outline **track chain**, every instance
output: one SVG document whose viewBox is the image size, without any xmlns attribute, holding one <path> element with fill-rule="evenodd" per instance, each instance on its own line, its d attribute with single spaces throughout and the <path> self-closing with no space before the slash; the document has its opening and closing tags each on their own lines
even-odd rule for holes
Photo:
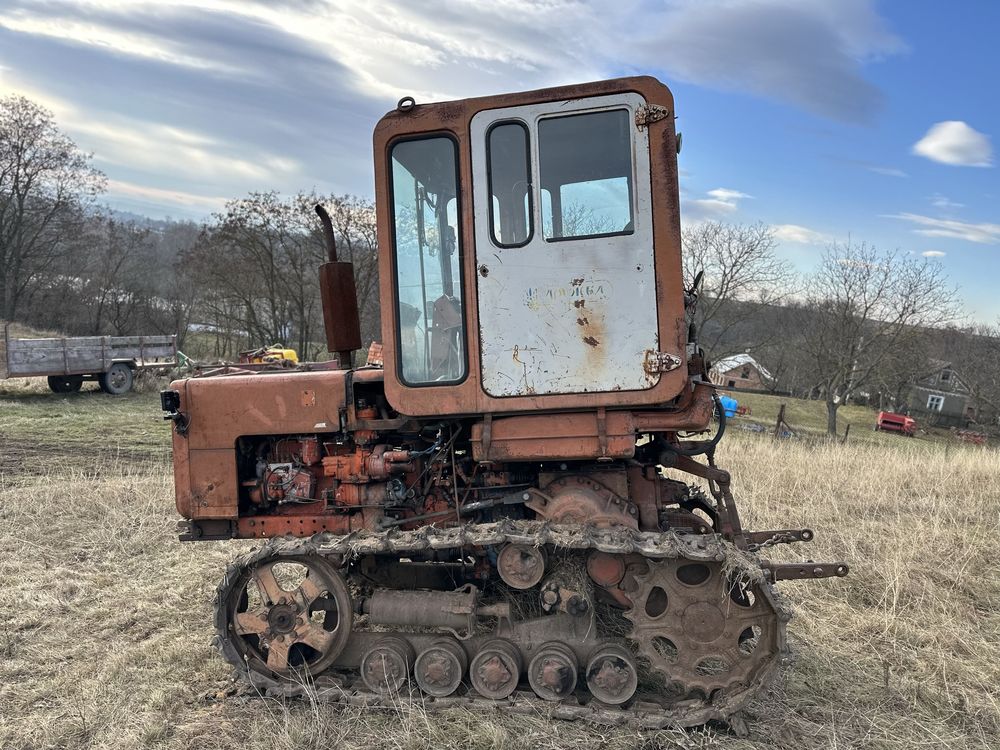
<svg viewBox="0 0 1000 750">
<path fill-rule="evenodd" d="M 278 537 L 232 562 L 217 589 L 214 645 L 235 669 L 236 677 L 264 696 L 284 698 L 300 698 L 353 706 L 397 708 L 407 703 L 427 711 L 459 707 L 480 711 L 498 710 L 515 715 L 532 715 L 649 730 L 680 726 L 696 726 L 713 720 L 741 724 L 734 718 L 750 696 L 764 688 L 777 669 L 766 669 L 737 705 L 689 700 L 667 704 L 650 695 L 638 695 L 628 706 L 612 707 L 593 700 L 584 703 L 576 695 L 556 704 L 520 690 L 505 700 L 486 699 L 471 691 L 442 698 L 429 697 L 416 689 L 385 695 L 370 692 L 357 677 L 346 678 L 330 669 L 306 682 L 283 679 L 253 671 L 239 657 L 230 640 L 224 602 L 230 588 L 244 569 L 268 558 L 314 554 L 337 559 L 340 565 L 369 554 L 413 552 L 511 544 L 599 551 L 614 554 L 638 554 L 655 559 L 673 558 L 722 563 L 727 571 L 759 587 L 774 608 L 781 629 L 791 617 L 791 610 L 753 558 L 719 536 L 682 534 L 675 532 L 641 532 L 621 527 L 603 528 L 535 521 L 505 519 L 497 522 L 445 528 L 426 526 L 412 531 L 358 532 L 343 536 L 321 533 L 309 538 Z M 790 661 L 784 639 L 775 667 Z"/>
</svg>

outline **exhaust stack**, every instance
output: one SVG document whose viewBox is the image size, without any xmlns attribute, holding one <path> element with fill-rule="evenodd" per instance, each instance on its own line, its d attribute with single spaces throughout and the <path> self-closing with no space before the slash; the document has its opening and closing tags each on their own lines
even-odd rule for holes
<svg viewBox="0 0 1000 750">
<path fill-rule="evenodd" d="M 323 205 L 317 204 L 315 210 L 321 221 L 329 260 L 320 267 L 320 287 L 328 351 L 337 354 L 340 365 L 346 368 L 352 367 L 352 353 L 362 347 L 357 294 L 352 263 L 338 261 L 335 237 L 330 217 Z"/>
</svg>

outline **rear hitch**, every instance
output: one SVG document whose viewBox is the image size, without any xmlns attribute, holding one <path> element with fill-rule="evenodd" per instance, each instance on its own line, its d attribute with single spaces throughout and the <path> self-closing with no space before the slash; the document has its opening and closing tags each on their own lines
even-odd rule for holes
<svg viewBox="0 0 1000 750">
<path fill-rule="evenodd" d="M 765 574 L 772 583 L 781 580 L 792 580 L 815 579 L 847 576 L 849 572 L 849 566 L 844 562 L 832 563 L 817 563 L 810 561 L 799 563 L 777 563 L 765 560 L 760 564 Z"/>
<path fill-rule="evenodd" d="M 783 529 L 766 531 L 744 532 L 749 550 L 754 551 L 773 545 L 800 542 L 810 542 L 815 538 L 812 529 Z"/>
</svg>

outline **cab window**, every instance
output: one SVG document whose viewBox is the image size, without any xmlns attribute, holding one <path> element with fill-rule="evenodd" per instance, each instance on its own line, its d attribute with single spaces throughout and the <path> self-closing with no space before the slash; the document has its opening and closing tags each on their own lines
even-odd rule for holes
<svg viewBox="0 0 1000 750">
<path fill-rule="evenodd" d="M 631 121 L 627 110 L 611 110 L 542 119 L 538 124 L 539 175 L 540 184 L 543 236 L 549 241 L 588 237 L 632 234 L 634 219 L 634 194 L 631 139 Z"/>
<path fill-rule="evenodd" d="M 530 241 L 532 233 L 532 207 L 530 158 L 528 129 L 523 123 L 516 120 L 494 124 L 487 133 L 488 177 L 491 200 L 490 227 L 494 243 L 501 247 L 520 247 Z"/>
<path fill-rule="evenodd" d="M 467 367 L 463 323 L 461 267 L 462 248 L 460 243 L 456 144 L 450 137 L 437 136 L 397 142 L 391 149 L 391 183 L 394 233 L 396 310 L 400 377 L 408 385 L 457 382 L 465 378 Z"/>
</svg>

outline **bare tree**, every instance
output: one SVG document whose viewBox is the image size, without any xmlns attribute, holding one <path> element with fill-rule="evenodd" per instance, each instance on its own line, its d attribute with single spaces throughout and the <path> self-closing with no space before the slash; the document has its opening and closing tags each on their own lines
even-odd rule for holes
<svg viewBox="0 0 1000 750">
<path fill-rule="evenodd" d="M 189 276 L 198 283 L 203 292 L 200 299 L 203 310 L 216 324 L 240 330 L 258 345 L 288 343 L 303 351 L 312 341 L 318 295 L 316 269 L 323 259 L 323 249 L 311 231 L 302 204 L 306 201 L 302 195 L 285 201 L 274 191 L 265 193 L 252 193 L 246 198 L 228 202 L 225 213 L 216 217 L 216 224 L 205 231 L 196 245 L 185 255 L 184 262 Z"/>
<path fill-rule="evenodd" d="M 78 229 L 83 218 L 82 207 L 104 188 L 104 176 L 90 165 L 90 156 L 82 152 L 72 140 L 59 131 L 50 112 L 20 95 L 0 99 L 0 317 L 12 320 L 39 280 L 53 273 L 66 250 L 66 240 Z"/>
<path fill-rule="evenodd" d="M 748 325 L 743 303 L 764 306 L 779 304 L 789 292 L 793 277 L 789 265 L 774 254 L 776 243 L 772 229 L 763 223 L 745 225 L 703 222 L 684 229 L 682 239 L 685 281 L 689 287 L 699 272 L 704 272 L 703 289 L 694 321 L 698 329 L 700 343 L 714 360 L 760 346 L 773 339 L 773 328 Z"/>
<path fill-rule="evenodd" d="M 88 304 L 87 309 L 91 318 L 91 332 L 97 336 L 111 331 L 119 336 L 136 330 L 140 315 L 151 306 L 152 292 L 147 273 L 153 262 L 153 249 L 150 231 L 133 223 L 95 217 L 89 239 L 89 251 L 90 259 L 84 291 Z"/>
<path fill-rule="evenodd" d="M 948 357 L 962 381 L 968 389 L 976 422 L 993 421 L 1000 412 L 1000 324 L 979 323 L 960 329 L 947 331 L 947 343 L 943 353 Z"/>
<path fill-rule="evenodd" d="M 832 245 L 825 253 L 820 267 L 807 282 L 805 304 L 796 308 L 800 353 L 817 376 L 817 386 L 824 396 L 827 408 L 827 430 L 830 435 L 837 435 L 837 409 L 855 393 L 872 385 L 891 362 L 896 372 L 906 363 L 907 353 L 919 348 L 922 337 L 927 342 L 927 330 L 952 322 L 958 315 L 957 291 L 948 284 L 940 265 L 928 259 L 918 259 L 896 252 L 881 253 L 869 244 Z M 915 371 L 924 366 L 924 358 L 916 357 L 911 363 Z"/>
<path fill-rule="evenodd" d="M 312 358 L 324 351 L 318 268 L 327 259 L 321 231 L 312 207 L 319 201 L 329 207 L 342 260 L 354 261 L 362 322 L 367 335 L 377 336 L 379 326 L 376 222 L 372 204 L 350 196 L 321 197 L 305 192 L 285 200 L 275 192 L 250 194 L 247 198 L 229 202 L 225 213 L 217 216 L 214 224 L 206 228 L 192 248 L 181 256 L 181 267 L 197 291 L 199 321 L 218 334 L 217 356 L 231 356 L 231 346 L 249 343 L 255 346 L 281 342 L 294 345 L 303 357 Z"/>
<path fill-rule="evenodd" d="M 187 346 L 186 340 L 197 296 L 197 287 L 189 275 L 184 272 L 181 256 L 196 244 L 200 233 L 199 227 L 191 222 L 170 222 L 158 233 L 154 270 L 155 277 L 154 281 L 160 314 L 151 317 L 150 326 L 153 332 L 164 334 L 176 334 L 178 349 Z"/>
</svg>

